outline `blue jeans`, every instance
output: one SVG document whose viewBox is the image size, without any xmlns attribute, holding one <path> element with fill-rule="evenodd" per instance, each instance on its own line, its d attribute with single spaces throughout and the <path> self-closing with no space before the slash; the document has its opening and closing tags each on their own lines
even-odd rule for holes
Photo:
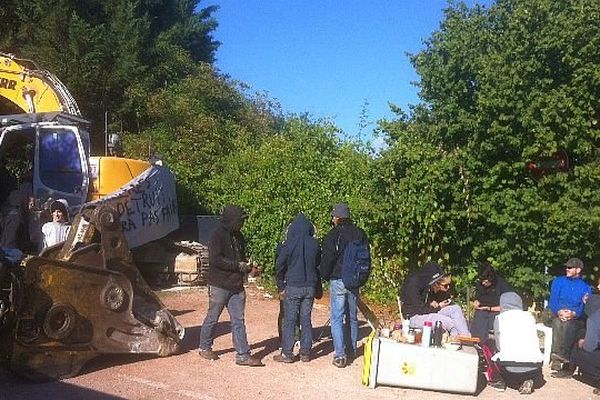
<svg viewBox="0 0 600 400">
<path fill-rule="evenodd" d="M 350 290 L 346 289 L 341 279 L 330 280 L 330 309 L 331 327 L 334 349 L 334 357 L 346 357 L 347 353 L 345 344 L 348 343 L 347 350 L 353 358 L 356 355 L 358 336 L 357 303 L 358 289 Z"/>
<path fill-rule="evenodd" d="M 230 316 L 233 346 L 236 351 L 236 359 L 239 361 L 247 359 L 250 354 L 250 349 L 248 344 L 244 316 L 246 296 L 245 291 L 235 293 L 225 289 L 214 286 L 208 286 L 209 301 L 209 305 L 207 313 L 201 328 L 199 346 L 200 350 L 208 350 L 212 348 L 214 337 L 214 329 L 224 308 L 226 307 Z"/>
<path fill-rule="evenodd" d="M 300 328 L 300 354 L 309 356 L 312 345 L 312 328 L 311 315 L 314 299 L 315 287 L 291 287 L 287 286 L 285 290 L 284 305 L 284 322 L 283 327 L 282 350 L 283 354 L 289 358 L 293 358 L 293 349 L 296 323 L 299 314 Z"/>
</svg>

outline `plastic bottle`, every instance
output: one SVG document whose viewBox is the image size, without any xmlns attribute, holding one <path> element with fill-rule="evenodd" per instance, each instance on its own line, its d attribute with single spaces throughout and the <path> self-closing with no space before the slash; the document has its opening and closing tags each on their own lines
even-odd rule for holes
<svg viewBox="0 0 600 400">
<path fill-rule="evenodd" d="M 405 338 L 408 334 L 410 329 L 410 321 L 406 319 L 402 321 L 402 333 Z"/>
<path fill-rule="evenodd" d="M 430 347 L 432 328 L 432 322 L 430 321 L 425 321 L 424 324 L 422 332 L 421 346 L 424 347 Z"/>
</svg>

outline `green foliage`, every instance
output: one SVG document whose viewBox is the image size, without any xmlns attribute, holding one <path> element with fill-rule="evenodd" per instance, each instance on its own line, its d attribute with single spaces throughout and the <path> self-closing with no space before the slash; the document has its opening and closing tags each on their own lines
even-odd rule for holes
<svg viewBox="0 0 600 400">
<path fill-rule="evenodd" d="M 212 197 L 208 183 L 213 175 L 219 175 L 221 171 L 221 160 L 245 148 L 257 145 L 263 136 L 271 134 L 278 120 L 275 112 L 262 108 L 264 104 L 257 105 L 237 91 L 234 83 L 215 73 L 209 64 L 198 64 L 194 73 L 181 82 L 160 90 L 148 99 L 148 108 L 152 117 L 150 121 L 153 128 L 144 130 L 139 134 L 129 134 L 124 136 L 124 147 L 128 157 L 145 159 L 157 153 L 173 171 L 177 179 L 181 213 L 205 213 L 212 210 L 209 206 Z"/>
<path fill-rule="evenodd" d="M 324 236 L 329 229 L 330 213 L 332 204 L 339 201 L 349 202 L 355 218 L 360 224 L 365 204 L 361 198 L 369 170 L 369 159 L 367 155 L 354 150 L 351 144 L 341 142 L 335 137 L 336 129 L 327 123 L 315 123 L 303 118 L 292 117 L 287 119 L 279 133 L 264 138 L 258 146 L 249 146 L 225 158 L 219 166 L 219 173 L 213 175 L 210 184 L 211 197 L 209 205 L 217 213 L 226 203 L 238 204 L 248 210 L 250 217 L 245 227 L 252 255 L 264 268 L 264 277 L 273 277 L 274 251 L 277 243 L 282 241 L 286 227 L 296 214 L 302 211 L 315 223 L 319 236 Z"/>
<path fill-rule="evenodd" d="M 381 123 L 381 129 L 388 134 L 390 147 L 376 162 L 374 201 L 380 202 L 375 228 L 384 253 L 403 256 L 410 269 L 428 259 L 442 260 L 458 277 L 468 275 L 469 266 L 486 259 L 491 260 L 516 288 L 528 296 L 541 297 L 547 293 L 546 268 L 558 265 L 571 256 L 580 256 L 593 265 L 598 265 L 598 208 L 600 197 L 598 190 L 598 117 L 600 89 L 598 51 L 600 31 L 593 27 L 600 14 L 600 3 L 593 1 L 569 2 L 506 0 L 497 2 L 489 9 L 454 4 L 448 9 L 441 27 L 427 42 L 425 50 L 411 57 L 419 76 L 422 104 L 412 108 L 410 116 L 399 111 L 397 120 Z M 538 184 L 529 177 L 525 165 L 534 158 L 552 155 L 558 149 L 565 149 L 574 165 L 569 172 L 546 176 Z"/>
</svg>

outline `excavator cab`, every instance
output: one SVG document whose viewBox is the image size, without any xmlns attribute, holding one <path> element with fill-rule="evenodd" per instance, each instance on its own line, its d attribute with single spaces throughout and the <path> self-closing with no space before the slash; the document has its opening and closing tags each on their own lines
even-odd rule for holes
<svg viewBox="0 0 600 400">
<path fill-rule="evenodd" d="M 90 182 L 89 175 L 89 136 L 82 119 L 56 113 L 43 113 L 39 114 L 21 114 L 1 117 L 0 124 L 0 162 L 10 173 L 20 175 L 14 178 L 17 182 L 31 185 L 30 191 L 35 199 L 43 202 L 50 198 L 56 199 L 63 198 L 72 206 L 83 204 L 87 199 Z M 18 188 L 6 186 L 3 190 L 9 192 Z"/>
</svg>

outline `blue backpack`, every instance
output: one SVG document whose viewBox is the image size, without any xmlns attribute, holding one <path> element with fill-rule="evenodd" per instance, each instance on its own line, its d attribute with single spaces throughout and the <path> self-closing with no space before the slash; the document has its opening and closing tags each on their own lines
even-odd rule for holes
<svg viewBox="0 0 600 400">
<path fill-rule="evenodd" d="M 371 264 L 370 249 L 368 243 L 362 240 L 352 240 L 347 243 L 344 251 L 342 261 L 342 280 L 346 288 L 350 290 L 359 288 L 365 284 L 369 276 L 371 269 Z"/>
</svg>

